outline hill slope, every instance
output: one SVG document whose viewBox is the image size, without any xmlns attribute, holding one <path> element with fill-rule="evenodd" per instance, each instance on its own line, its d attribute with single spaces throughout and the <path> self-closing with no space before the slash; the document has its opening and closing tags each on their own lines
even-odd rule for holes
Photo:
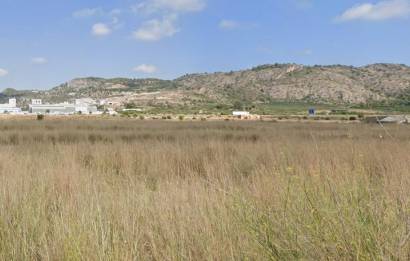
<svg viewBox="0 0 410 261">
<path fill-rule="evenodd" d="M 410 66 L 394 64 L 377 64 L 361 67 L 344 66 L 340 65 L 328 66 L 306 66 L 294 64 L 276 64 L 260 66 L 247 70 L 226 73 L 198 74 L 187 75 L 171 81 L 156 79 L 135 79 L 117 78 L 113 79 L 91 78 L 75 79 L 50 90 L 37 92 L 29 91 L 17 91 L 10 89 L 2 93 L 1 98 L 16 96 L 26 102 L 33 97 L 42 98 L 47 101 L 54 102 L 84 97 L 116 99 L 119 103 L 123 104 L 131 102 L 143 104 L 185 104 L 213 102 L 231 104 L 236 101 L 245 101 L 251 103 L 265 103 L 273 100 L 292 101 L 304 101 L 320 103 L 345 104 L 356 104 L 389 101 L 409 102 L 410 93 Z"/>
</svg>

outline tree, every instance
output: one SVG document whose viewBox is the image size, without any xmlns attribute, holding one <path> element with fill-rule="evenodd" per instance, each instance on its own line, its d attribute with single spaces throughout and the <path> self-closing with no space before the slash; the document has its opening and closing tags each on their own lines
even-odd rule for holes
<svg viewBox="0 0 410 261">
<path fill-rule="evenodd" d="M 244 105 L 243 104 L 241 101 L 235 101 L 233 105 L 233 108 L 236 110 L 243 110 Z"/>
</svg>

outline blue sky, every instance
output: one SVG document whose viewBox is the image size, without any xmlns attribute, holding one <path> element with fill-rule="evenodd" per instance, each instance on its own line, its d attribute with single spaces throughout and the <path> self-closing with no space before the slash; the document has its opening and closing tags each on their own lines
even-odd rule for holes
<svg viewBox="0 0 410 261">
<path fill-rule="evenodd" d="M 73 78 L 90 76 L 105 77 L 126 77 L 137 78 L 154 77 L 172 79 L 187 73 L 237 70 L 267 63 L 335 64 L 362 65 L 379 62 L 401 63 L 410 64 L 410 0 L 346 0 L 340 1 L 316 0 L 145 0 L 0 0 L 0 90 L 5 88 L 28 89 L 48 89 Z"/>
</svg>

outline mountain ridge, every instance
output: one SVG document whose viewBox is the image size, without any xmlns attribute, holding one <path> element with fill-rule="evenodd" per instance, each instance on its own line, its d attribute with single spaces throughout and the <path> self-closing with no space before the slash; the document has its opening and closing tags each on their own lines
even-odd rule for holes
<svg viewBox="0 0 410 261">
<path fill-rule="evenodd" d="M 46 91 L 22 91 L 7 89 L 1 93 L 1 98 L 16 96 L 27 102 L 31 98 L 40 98 L 50 102 L 64 101 L 69 99 L 89 97 L 96 99 L 116 99 L 120 105 L 131 103 L 158 105 L 165 104 L 170 105 L 174 104 L 185 105 L 212 102 L 216 103 L 231 104 L 238 100 L 248 103 L 268 103 L 275 100 L 286 101 L 303 101 L 315 103 L 350 104 L 359 104 L 379 102 L 408 102 L 410 94 L 410 67 L 403 64 L 377 63 L 358 67 L 343 65 L 316 65 L 310 66 L 290 63 L 282 64 L 277 64 L 260 65 L 249 69 L 227 72 L 185 74 L 173 80 L 165 80 L 154 78 L 133 79 L 120 77 L 109 79 L 94 77 L 76 78 Z"/>
</svg>

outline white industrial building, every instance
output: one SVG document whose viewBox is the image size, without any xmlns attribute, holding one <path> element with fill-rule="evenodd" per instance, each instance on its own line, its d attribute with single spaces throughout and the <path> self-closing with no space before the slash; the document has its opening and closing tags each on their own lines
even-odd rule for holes
<svg viewBox="0 0 410 261">
<path fill-rule="evenodd" d="M 96 114 L 98 111 L 96 104 L 96 103 L 93 99 L 87 98 L 83 98 L 85 99 L 76 99 L 75 104 L 75 109 L 76 113 L 87 114 Z"/>
<path fill-rule="evenodd" d="M 16 99 L 14 98 L 10 99 L 9 98 L 9 103 L 5 104 L 0 104 L 0 113 L 21 113 L 21 108 L 18 108 L 17 106 Z"/>
<path fill-rule="evenodd" d="M 250 112 L 244 111 L 233 111 L 232 115 L 235 116 L 250 116 Z"/>
<path fill-rule="evenodd" d="M 91 105 L 82 100 L 83 99 L 76 100 L 75 104 L 68 103 L 68 102 L 56 104 L 42 104 L 42 101 L 39 99 L 33 99 L 30 105 L 29 104 L 29 109 L 30 113 L 43 114 L 57 114 L 61 115 L 80 114 L 94 114 L 98 113 L 96 105 Z"/>
<path fill-rule="evenodd" d="M 30 113 L 43 114 L 64 114 L 62 115 L 71 114 L 75 114 L 76 110 L 75 111 L 75 106 L 76 105 L 67 103 L 53 104 L 42 104 L 41 100 L 37 99 L 36 100 L 32 100 L 32 102 L 29 106 L 29 111 Z"/>
</svg>

